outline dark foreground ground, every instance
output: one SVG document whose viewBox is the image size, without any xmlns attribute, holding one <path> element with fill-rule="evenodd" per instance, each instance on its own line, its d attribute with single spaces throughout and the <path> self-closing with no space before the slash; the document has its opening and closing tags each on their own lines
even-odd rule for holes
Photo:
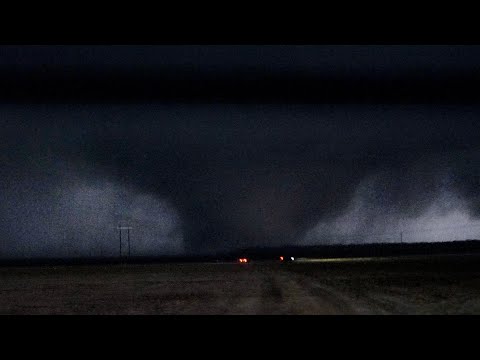
<svg viewBox="0 0 480 360">
<path fill-rule="evenodd" d="M 430 257 L 377 258 L 326 260 L 316 259 L 302 259 L 290 264 L 260 262 L 247 264 L 221 263 L 100 265 L 25 267 L 0 267 L 0 314 L 480 314 L 480 255 L 438 255 Z"/>
</svg>

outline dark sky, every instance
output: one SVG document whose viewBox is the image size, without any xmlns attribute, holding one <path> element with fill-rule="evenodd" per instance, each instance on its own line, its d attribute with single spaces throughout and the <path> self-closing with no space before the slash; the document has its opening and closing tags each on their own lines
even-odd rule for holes
<svg viewBox="0 0 480 360">
<path fill-rule="evenodd" d="M 393 241 L 404 231 L 406 241 L 446 241 L 480 236 L 480 124 L 480 46 L 13 46 L 0 48 L 0 256 L 109 256 L 118 254 L 118 225 L 131 226 L 134 254 L 145 255 L 207 253 L 246 247 L 372 241 Z"/>
</svg>

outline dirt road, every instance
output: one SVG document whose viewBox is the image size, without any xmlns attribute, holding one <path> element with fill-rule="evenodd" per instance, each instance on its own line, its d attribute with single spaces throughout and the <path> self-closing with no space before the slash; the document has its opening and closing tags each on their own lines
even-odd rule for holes
<svg viewBox="0 0 480 360">
<path fill-rule="evenodd" d="M 291 264 L 269 263 L 220 263 L 97 265 L 42 267 L 0 267 L 0 314 L 358 314 L 480 314 L 480 256 L 463 256 L 433 256 L 414 258 L 341 259 L 341 261 L 297 262 Z"/>
<path fill-rule="evenodd" d="M 357 309 L 348 300 L 315 282 L 312 278 L 286 271 L 279 266 L 247 264 L 166 264 L 162 265 L 125 265 L 24 268 L 0 268 L 0 314 L 344 314 L 363 313 L 363 309 Z"/>
</svg>

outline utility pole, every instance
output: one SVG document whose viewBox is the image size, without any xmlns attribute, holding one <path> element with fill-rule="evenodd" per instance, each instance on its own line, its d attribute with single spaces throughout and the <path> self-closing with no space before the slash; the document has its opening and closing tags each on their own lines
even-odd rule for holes
<svg viewBox="0 0 480 360">
<path fill-rule="evenodd" d="M 131 254 L 130 237 L 130 229 L 132 228 L 128 227 L 127 230 L 128 247 L 128 254 L 129 258 Z"/>
<path fill-rule="evenodd" d="M 132 228 L 133 227 L 125 226 L 118 226 L 119 234 L 119 253 L 120 259 L 122 256 L 122 230 L 127 230 L 127 235 L 128 253 L 128 257 L 130 257 L 131 253 L 130 233 L 130 231 Z"/>
</svg>

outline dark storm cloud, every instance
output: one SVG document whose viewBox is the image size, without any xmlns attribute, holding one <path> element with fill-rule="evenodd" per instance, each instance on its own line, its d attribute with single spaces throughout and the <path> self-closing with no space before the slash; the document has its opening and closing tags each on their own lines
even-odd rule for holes
<svg viewBox="0 0 480 360">
<path fill-rule="evenodd" d="M 471 90 L 480 84 L 480 49 L 475 46 L 179 46 L 49 46 L 12 47 L 0 48 L 0 94 L 4 101 L 23 102 L 73 102 L 77 101 L 100 102 L 106 101 L 121 102 L 167 101 L 196 102 L 254 102 L 299 103 L 415 102 L 478 102 L 478 93 Z"/>
<path fill-rule="evenodd" d="M 471 226 L 480 215 L 479 196 L 480 160 L 477 92 L 469 86 L 478 82 L 479 47 L 442 47 L 109 47 L 3 48 L 0 64 L 4 104 L 0 109 L 2 131 L 0 135 L 2 201 L 0 208 L 4 256 L 19 254 L 16 245 L 28 254 L 68 256 L 77 254 L 112 255 L 116 251 L 117 223 L 134 224 L 143 254 L 157 254 L 184 251 L 196 253 L 253 246 L 324 242 L 339 234 L 366 236 L 373 231 L 398 233 L 401 229 L 462 220 Z"/>
</svg>

